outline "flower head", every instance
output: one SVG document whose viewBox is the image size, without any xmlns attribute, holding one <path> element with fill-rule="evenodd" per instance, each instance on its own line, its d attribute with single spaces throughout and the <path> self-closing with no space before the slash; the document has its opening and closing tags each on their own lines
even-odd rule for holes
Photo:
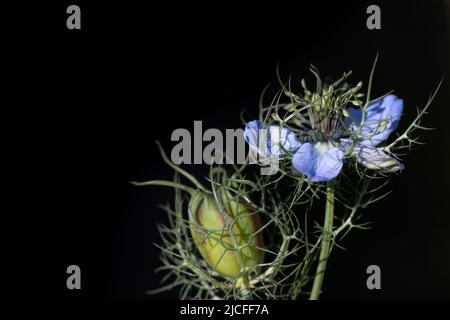
<svg viewBox="0 0 450 320">
<path fill-rule="evenodd" d="M 352 88 L 345 84 L 335 87 L 336 84 L 320 86 L 317 93 L 310 93 L 302 81 L 306 93 L 302 97 L 289 92 L 284 92 L 290 97 L 292 102 L 283 108 L 290 113 L 289 122 L 281 121 L 282 125 L 270 125 L 266 129 L 258 119 L 248 123 L 245 129 L 244 136 L 248 144 L 261 155 L 269 157 L 277 157 L 281 155 L 292 154 L 292 163 L 293 167 L 307 177 L 308 181 L 315 182 L 328 181 L 334 179 L 342 170 L 344 158 L 353 157 L 359 163 L 370 169 L 377 170 L 384 173 L 400 171 L 405 167 L 396 159 L 377 146 L 388 138 L 397 127 L 403 111 L 403 100 L 392 94 L 387 95 L 372 102 L 365 106 L 355 108 L 346 106 L 352 104 L 358 106 L 363 105 L 359 99 L 362 95 L 357 93 L 362 83 Z"/>
</svg>

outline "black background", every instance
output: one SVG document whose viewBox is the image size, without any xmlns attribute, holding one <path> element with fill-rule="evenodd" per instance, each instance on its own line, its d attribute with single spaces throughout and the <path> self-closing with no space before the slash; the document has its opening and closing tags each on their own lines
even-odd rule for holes
<svg viewBox="0 0 450 320">
<path fill-rule="evenodd" d="M 246 120 L 255 119 L 260 92 L 269 83 L 276 85 L 275 67 L 278 62 L 283 76 L 308 77 L 308 63 L 316 65 L 323 75 L 337 77 L 349 69 L 353 70 L 352 81 L 367 80 L 376 52 L 381 53 L 374 83 L 374 95 L 380 95 L 392 90 L 405 100 L 405 114 L 400 125 L 400 131 L 414 118 L 416 106 L 422 106 L 443 75 L 450 72 L 450 1 L 377 1 L 382 13 L 382 30 L 367 30 L 366 25 L 368 2 L 297 2 L 293 4 L 276 1 L 245 6 L 239 3 L 141 5 L 128 2 L 93 4 L 86 1 L 74 1 L 82 10 L 82 30 L 66 30 L 66 2 L 38 7 L 46 14 L 29 21 L 34 26 L 14 41 L 23 46 L 22 60 L 12 81 L 27 89 L 16 95 L 16 105 L 31 130 L 26 169 L 39 174 L 39 182 L 30 188 L 42 210 L 29 223 L 39 223 L 38 239 L 46 240 L 29 253 L 29 259 L 38 259 L 46 269 L 46 283 L 51 285 L 51 293 L 68 298 L 145 298 L 145 291 L 156 287 L 161 276 L 152 272 L 159 265 L 157 243 L 156 222 L 165 222 L 165 214 L 156 205 L 171 200 L 171 190 L 161 188 L 136 189 L 128 184 L 129 180 L 170 179 L 173 173 L 163 164 L 153 141 L 158 138 L 169 150 L 171 132 L 177 128 L 193 129 L 193 120 L 202 120 L 204 128 L 236 128 L 242 126 L 239 113 L 244 107 Z M 406 171 L 392 179 L 390 196 L 365 211 L 366 219 L 375 223 L 370 231 L 353 231 L 342 244 L 348 251 L 335 249 L 325 278 L 323 299 L 367 299 L 450 298 L 450 209 L 448 204 L 450 177 L 449 131 L 450 109 L 448 77 L 424 123 L 438 130 L 421 133 L 427 145 L 417 147 L 404 160 Z M 82 271 L 82 290 L 77 292 L 65 289 L 66 266 L 78 264 Z M 382 271 L 382 290 L 369 291 L 366 287 L 366 266 L 378 264 Z M 189 170 L 198 175 L 206 173 L 202 166 L 189 166 Z M 175 292 L 151 298 L 177 298 Z"/>
</svg>

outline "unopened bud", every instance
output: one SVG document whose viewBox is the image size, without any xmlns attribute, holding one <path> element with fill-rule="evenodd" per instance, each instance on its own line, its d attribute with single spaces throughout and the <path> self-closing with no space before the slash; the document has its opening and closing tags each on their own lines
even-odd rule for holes
<svg viewBox="0 0 450 320">
<path fill-rule="evenodd" d="M 216 200 L 211 194 L 199 193 L 191 199 L 189 207 L 190 228 L 194 242 L 203 258 L 211 268 L 223 276 L 228 277 L 236 277 L 244 270 L 252 267 L 261 262 L 263 257 L 262 244 L 262 237 L 259 229 L 261 227 L 259 215 L 252 209 L 248 200 L 242 197 L 237 201 L 229 198 L 225 196 L 221 196 L 221 205 Z"/>
</svg>

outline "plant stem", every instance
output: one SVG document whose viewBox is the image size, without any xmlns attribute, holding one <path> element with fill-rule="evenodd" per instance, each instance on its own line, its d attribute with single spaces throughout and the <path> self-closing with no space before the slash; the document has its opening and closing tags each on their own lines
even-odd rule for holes
<svg viewBox="0 0 450 320">
<path fill-rule="evenodd" d="M 333 224 L 334 212 L 334 186 L 331 180 L 327 185 L 327 190 L 326 205 L 324 223 L 322 235 L 321 248 L 316 272 L 312 289 L 310 296 L 310 300 L 318 300 L 320 293 L 325 271 L 328 257 L 329 256 L 332 239 Z"/>
<path fill-rule="evenodd" d="M 173 188 L 182 190 L 187 192 L 192 196 L 195 194 L 196 190 L 190 187 L 181 184 L 176 182 L 161 180 L 152 180 L 148 181 L 138 182 L 134 181 L 130 181 L 131 184 L 135 186 L 147 186 L 151 185 L 160 186 L 172 187 Z"/>
</svg>

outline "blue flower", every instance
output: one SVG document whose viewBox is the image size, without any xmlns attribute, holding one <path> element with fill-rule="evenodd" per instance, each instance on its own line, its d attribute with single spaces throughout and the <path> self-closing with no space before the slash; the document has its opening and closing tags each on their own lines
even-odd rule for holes
<svg viewBox="0 0 450 320">
<path fill-rule="evenodd" d="M 306 176 L 309 181 L 314 182 L 329 181 L 335 178 L 342 169 L 344 157 L 348 154 L 352 156 L 361 164 L 371 169 L 386 173 L 402 170 L 404 166 L 397 160 L 376 146 L 386 140 L 397 127 L 403 111 L 403 100 L 391 94 L 370 103 L 367 107 L 363 120 L 362 109 L 347 108 L 348 116 L 342 122 L 343 129 L 350 133 L 340 138 L 334 138 L 333 132 L 326 132 L 322 133 L 325 138 L 317 141 L 300 142 L 297 138 L 302 131 L 296 132 L 273 125 L 266 129 L 262 128 L 261 122 L 257 120 L 248 123 L 244 132 L 245 139 L 252 149 L 256 150 L 261 155 L 269 157 L 276 157 L 288 153 L 293 153 L 292 161 L 293 167 Z"/>
</svg>

